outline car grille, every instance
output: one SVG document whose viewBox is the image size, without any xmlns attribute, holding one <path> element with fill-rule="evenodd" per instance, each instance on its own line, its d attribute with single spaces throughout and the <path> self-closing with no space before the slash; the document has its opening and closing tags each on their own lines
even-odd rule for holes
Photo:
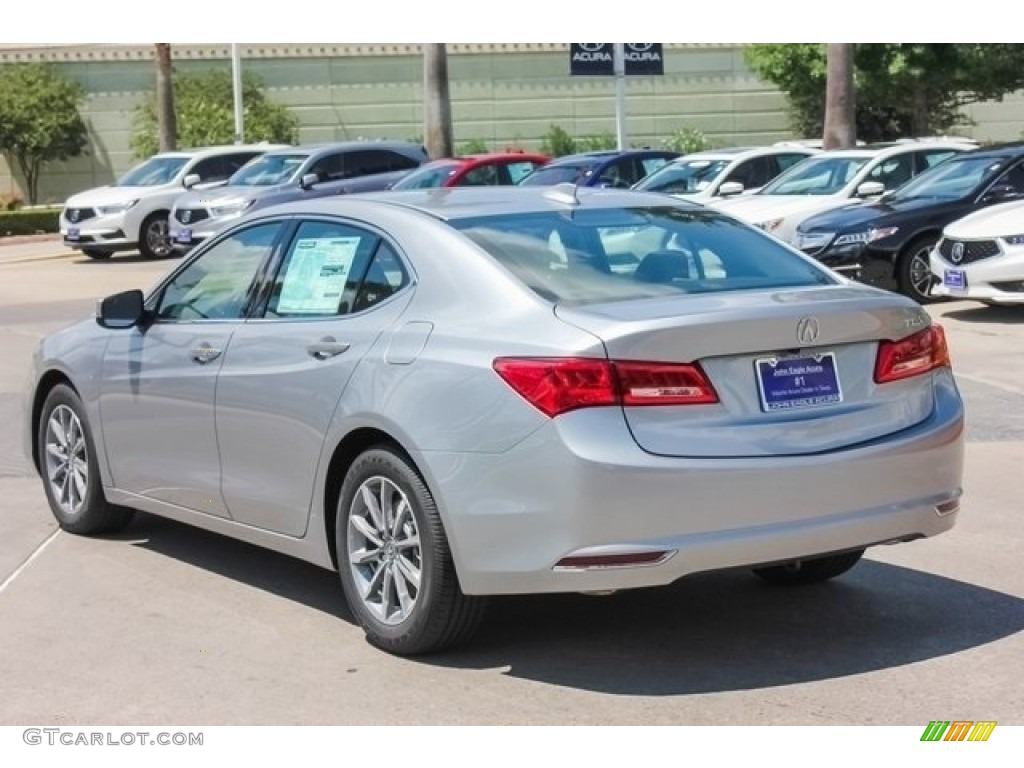
<svg viewBox="0 0 1024 768">
<path fill-rule="evenodd" d="M 72 223 L 77 223 L 96 216 L 96 211 L 92 208 L 69 208 L 65 210 L 65 218 Z"/>
<path fill-rule="evenodd" d="M 178 209 L 175 213 L 175 217 L 181 224 L 192 224 L 210 217 L 206 209 Z"/>
<path fill-rule="evenodd" d="M 939 254 L 948 261 L 955 264 L 962 264 L 971 263 L 998 255 L 1000 251 L 999 245 L 993 240 L 980 240 L 972 241 L 949 239 L 943 239 L 939 246 Z"/>
</svg>

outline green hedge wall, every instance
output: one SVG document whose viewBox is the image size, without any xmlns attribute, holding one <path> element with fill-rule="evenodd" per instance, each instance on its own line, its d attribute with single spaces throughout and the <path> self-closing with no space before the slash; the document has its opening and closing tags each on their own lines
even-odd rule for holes
<svg viewBox="0 0 1024 768">
<path fill-rule="evenodd" d="M 34 210 L 0 211 L 0 236 L 35 234 L 42 232 L 53 233 L 59 231 L 59 220 L 60 208 L 47 210 Z"/>
</svg>

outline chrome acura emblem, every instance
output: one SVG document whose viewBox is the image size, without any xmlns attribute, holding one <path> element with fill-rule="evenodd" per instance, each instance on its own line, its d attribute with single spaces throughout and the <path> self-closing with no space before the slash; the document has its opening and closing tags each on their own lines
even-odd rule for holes
<svg viewBox="0 0 1024 768">
<path fill-rule="evenodd" d="M 181 221 L 184 223 L 190 223 L 191 219 L 191 210 L 183 210 L 181 217 Z"/>
<path fill-rule="evenodd" d="M 80 212 L 78 209 L 71 209 L 68 213 L 68 220 L 74 223 L 79 220 Z"/>
<path fill-rule="evenodd" d="M 816 341 L 819 335 L 819 323 L 816 318 L 809 316 L 800 319 L 797 324 L 796 335 L 799 342 L 804 345 L 809 345 Z"/>
<path fill-rule="evenodd" d="M 961 263 L 964 257 L 965 250 L 965 246 L 963 242 L 955 242 L 952 247 L 951 257 L 952 262 L 957 264 Z"/>
</svg>

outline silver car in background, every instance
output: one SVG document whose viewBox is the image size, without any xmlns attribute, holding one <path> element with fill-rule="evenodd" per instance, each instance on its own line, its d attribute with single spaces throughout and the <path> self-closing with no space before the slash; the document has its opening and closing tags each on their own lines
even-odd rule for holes
<svg viewBox="0 0 1024 768">
<path fill-rule="evenodd" d="M 430 159 L 423 145 L 405 141 L 374 140 L 341 142 L 291 147 L 268 153 L 241 168 L 228 179 L 226 184 L 215 189 L 187 192 L 176 198 L 169 219 L 170 242 L 177 251 L 187 251 L 244 214 L 258 208 L 296 200 L 307 200 L 339 194 L 384 190 Z"/>
<path fill-rule="evenodd" d="M 35 355 L 25 436 L 56 520 L 67 531 L 90 534 L 120 529 L 139 508 L 336 569 L 350 607 L 372 643 L 395 654 L 426 653 L 464 641 L 478 624 L 488 595 L 554 592 L 599 592 L 669 584 L 690 573 L 742 566 L 777 584 L 806 584 L 833 578 L 855 565 L 867 547 L 938 535 L 955 525 L 962 485 L 963 410 L 941 329 L 910 299 L 847 281 L 764 233 L 718 212 L 651 193 L 560 187 L 420 190 L 306 201 L 258 211 L 213 237 L 150 292 L 130 291 L 104 299 L 95 318 L 47 337 Z M 633 271 L 612 271 L 610 261 L 628 254 L 636 259 Z"/>
</svg>

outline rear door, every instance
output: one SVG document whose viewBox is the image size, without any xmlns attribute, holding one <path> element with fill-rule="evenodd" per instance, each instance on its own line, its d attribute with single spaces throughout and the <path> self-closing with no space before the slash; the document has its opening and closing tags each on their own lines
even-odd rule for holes
<svg viewBox="0 0 1024 768">
<path fill-rule="evenodd" d="M 409 274 L 392 243 L 373 230 L 358 223 L 310 220 L 301 222 L 265 295 L 262 310 L 234 331 L 217 383 L 216 428 L 222 467 L 222 494 L 231 516 L 240 522 L 290 536 L 302 536 L 306 529 L 315 477 L 328 426 L 351 374 L 382 332 L 396 321 L 411 296 Z"/>
</svg>

